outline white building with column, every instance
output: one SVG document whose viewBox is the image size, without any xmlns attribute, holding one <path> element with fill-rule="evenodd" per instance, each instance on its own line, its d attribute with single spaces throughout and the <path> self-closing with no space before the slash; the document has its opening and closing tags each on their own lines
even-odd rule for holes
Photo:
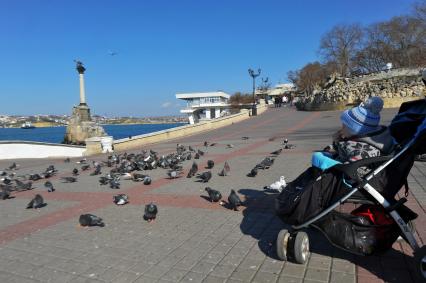
<svg viewBox="0 0 426 283">
<path fill-rule="evenodd" d="M 209 120 L 221 117 L 225 115 L 229 114 L 229 108 L 230 106 L 229 101 L 230 95 L 224 92 L 220 91 L 218 92 L 187 93 L 176 94 L 176 98 L 179 99 L 185 100 L 187 104 L 185 108 L 180 110 L 181 113 L 187 114 L 189 119 L 189 123 L 192 124 L 202 121 Z"/>
</svg>

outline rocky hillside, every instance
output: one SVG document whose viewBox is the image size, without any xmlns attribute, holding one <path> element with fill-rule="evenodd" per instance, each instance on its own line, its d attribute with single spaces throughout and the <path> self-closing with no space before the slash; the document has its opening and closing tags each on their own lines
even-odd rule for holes
<svg viewBox="0 0 426 283">
<path fill-rule="evenodd" d="M 336 76 L 331 76 L 321 89 L 311 96 L 301 100 L 298 108 L 303 108 L 303 104 L 321 104 L 326 103 L 331 104 L 335 103 L 340 104 L 344 103 L 349 104 L 357 103 L 364 100 L 370 96 L 379 96 L 383 98 L 390 99 L 420 98 L 426 96 L 426 89 L 424 84 L 421 79 L 421 69 L 396 69 L 388 72 L 383 72 L 350 78 L 343 78 Z"/>
</svg>

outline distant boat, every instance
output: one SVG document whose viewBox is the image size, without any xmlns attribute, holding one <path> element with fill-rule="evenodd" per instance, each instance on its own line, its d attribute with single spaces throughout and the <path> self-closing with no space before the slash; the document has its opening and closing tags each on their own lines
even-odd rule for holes
<svg viewBox="0 0 426 283">
<path fill-rule="evenodd" d="M 37 128 L 30 122 L 26 122 L 21 125 L 21 129 L 32 129 Z"/>
</svg>

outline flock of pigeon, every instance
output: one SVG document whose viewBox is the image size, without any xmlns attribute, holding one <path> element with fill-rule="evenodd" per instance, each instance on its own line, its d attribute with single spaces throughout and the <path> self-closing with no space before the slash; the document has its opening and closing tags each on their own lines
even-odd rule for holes
<svg viewBox="0 0 426 283">
<path fill-rule="evenodd" d="M 180 177 L 184 174 L 182 162 L 194 159 L 199 159 L 205 155 L 205 151 L 188 146 L 177 144 L 176 151 L 167 155 L 163 155 L 159 157 L 158 153 L 152 150 L 144 150 L 137 154 L 133 153 L 113 154 L 108 156 L 106 161 L 94 161 L 90 162 L 85 158 L 76 162 L 81 168 L 75 167 L 68 176 L 59 177 L 63 183 L 76 183 L 81 171 L 87 171 L 93 169 L 89 176 L 99 176 L 99 185 L 108 186 L 112 189 L 120 189 L 120 180 L 129 180 L 147 185 L 151 185 L 152 179 L 148 174 L 140 173 L 159 168 L 167 169 L 167 175 L 169 179 L 175 179 Z M 53 165 L 48 166 L 44 172 L 25 175 L 17 175 L 16 173 L 19 168 L 18 164 L 14 163 L 4 170 L 0 170 L 0 197 L 3 201 L 11 197 L 11 191 L 19 192 L 33 189 L 33 182 L 44 179 L 48 179 L 58 172 Z M 238 207 L 245 204 L 233 189 L 229 194 L 227 203 L 222 201 L 222 196 L 220 192 L 209 187 L 204 188 L 211 202 L 219 202 L 229 208 L 237 211 Z M 211 169 L 215 167 L 214 160 L 208 160 L 204 172 L 199 173 L 198 163 L 194 161 L 186 176 L 188 178 L 195 177 L 199 183 L 208 183 L 212 177 Z M 105 226 L 102 218 L 92 214 L 82 214 L 79 219 L 80 226 Z M 258 174 L 259 169 L 267 169 L 273 165 L 274 157 L 266 157 L 253 168 L 247 176 L 254 177 Z M 143 218 L 150 223 L 155 219 L 158 212 L 157 204 L 151 203 L 145 206 Z M 37 193 L 28 204 L 26 209 L 38 209 L 46 206 L 43 197 Z M 129 203 L 129 197 L 125 194 L 118 194 L 113 196 L 113 202 L 117 205 L 124 205 Z M 281 191 L 286 185 L 282 175 L 280 180 L 263 188 Z M 225 160 L 223 168 L 219 171 L 218 176 L 229 176 L 231 171 L 230 165 Z M 50 180 L 46 180 L 44 186 L 48 192 L 54 192 L 55 188 Z M 285 149 L 295 148 L 289 144 L 286 138 L 283 143 Z M 276 158 L 284 149 L 280 149 L 271 153 Z M 217 144 L 205 141 L 204 147 L 214 146 Z M 109 172 L 102 176 L 102 168 Z M 70 164 L 71 160 L 68 158 L 63 161 Z M 233 144 L 228 144 L 226 148 L 233 148 Z M 244 141 L 249 137 L 242 137 Z"/>
</svg>

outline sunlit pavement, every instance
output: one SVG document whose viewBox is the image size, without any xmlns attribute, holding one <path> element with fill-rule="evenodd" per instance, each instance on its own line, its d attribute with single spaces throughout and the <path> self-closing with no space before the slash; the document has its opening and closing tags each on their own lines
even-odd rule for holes
<svg viewBox="0 0 426 283">
<path fill-rule="evenodd" d="M 279 179 L 283 174 L 289 182 L 309 166 L 311 152 L 329 145 L 331 135 L 339 126 L 339 112 L 302 112 L 287 107 L 270 109 L 263 114 L 221 129 L 144 147 L 166 154 L 174 151 L 178 143 L 206 151 L 205 155 L 198 161 L 199 171 L 207 171 L 204 167 L 209 159 L 215 162 L 212 179 L 206 184 L 196 182 L 195 178 L 167 179 L 165 168 L 145 172 L 153 177 L 152 185 L 148 185 L 122 180 L 120 191 L 98 184 L 98 177 L 89 175 L 90 171 L 81 173 L 76 184 L 63 184 L 60 176 L 71 176 L 71 169 L 80 167 L 73 159 L 70 164 L 59 160 L 19 160 L 21 169 L 17 170 L 18 175 L 41 172 L 53 163 L 59 172 L 51 181 L 57 190 L 49 194 L 40 181 L 34 183 L 35 190 L 14 194 L 15 198 L 0 201 L 0 282 L 298 282 L 413 282 L 414 269 L 411 248 L 404 242 L 396 242 L 392 250 L 380 256 L 362 257 L 352 255 L 331 246 L 325 238 L 316 231 L 308 229 L 311 251 L 310 259 L 303 265 L 278 260 L 275 251 L 275 240 L 279 231 L 286 226 L 275 216 L 273 206 L 274 194 L 264 192 L 263 187 Z M 420 215 L 416 222 L 417 237 L 422 245 L 426 234 L 425 204 L 426 200 L 426 163 L 416 162 L 409 176 L 410 192 L 407 205 Z M 247 206 L 236 211 L 229 210 L 217 203 L 210 203 L 205 197 L 205 186 L 219 190 L 226 199 L 232 188 L 247 200 Z M 255 179 L 245 176 L 253 167 L 271 152 L 280 148 L 284 137 L 297 147 L 281 152 L 270 169 L 260 170 Z M 79 228 L 78 217 L 84 213 L 92 213 L 105 219 L 106 227 Z M 160 207 L 156 221 L 149 223 L 143 220 L 144 205 L 152 201 Z M 48 205 L 38 210 L 26 210 L 25 206 L 36 193 L 41 193 Z M 118 192 L 129 195 L 130 203 L 124 206 L 115 206 L 111 197 Z M 217 175 L 226 160 L 231 166 L 231 175 L 223 177 Z M 383 110 L 382 121 L 387 125 L 397 109 Z M 191 160 L 183 162 L 186 173 L 192 164 Z M 9 166 L 11 161 L 0 161 L 0 169 Z M 107 156 L 97 156 L 89 160 L 105 160 Z M 218 144 L 204 148 L 204 141 Z M 103 167 L 104 174 L 110 169 Z M 250 137 L 243 141 L 242 136 Z M 141 148 L 131 152 L 140 152 Z"/>
</svg>

